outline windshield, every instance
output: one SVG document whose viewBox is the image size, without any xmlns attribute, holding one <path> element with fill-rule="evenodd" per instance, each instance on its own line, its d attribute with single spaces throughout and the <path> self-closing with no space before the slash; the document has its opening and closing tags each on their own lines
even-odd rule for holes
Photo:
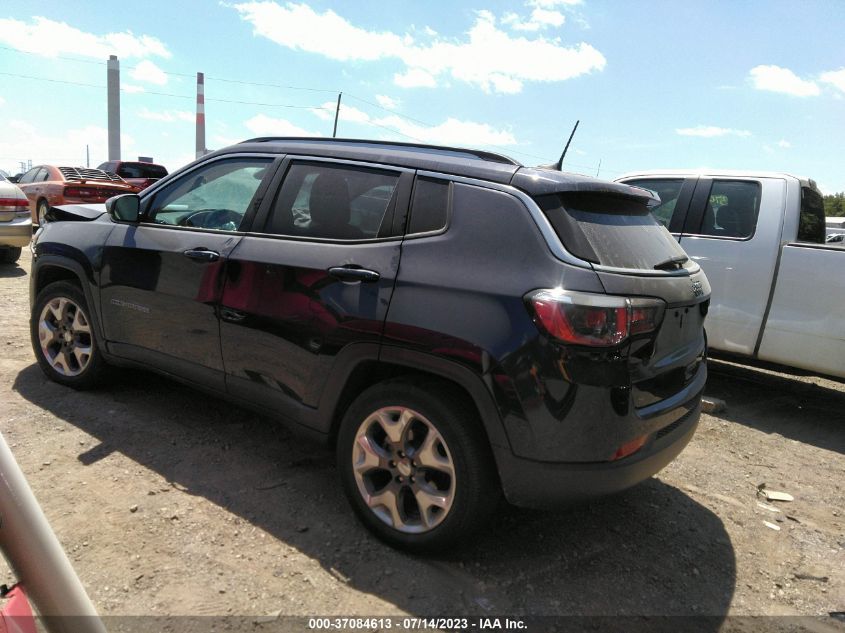
<svg viewBox="0 0 845 633">
<path fill-rule="evenodd" d="M 645 204 L 631 199 L 601 194 L 568 193 L 541 197 L 538 202 L 567 250 L 578 258 L 601 265 L 625 269 L 670 270 L 681 267 L 688 258 L 677 242 L 664 226 L 654 217 Z"/>
</svg>

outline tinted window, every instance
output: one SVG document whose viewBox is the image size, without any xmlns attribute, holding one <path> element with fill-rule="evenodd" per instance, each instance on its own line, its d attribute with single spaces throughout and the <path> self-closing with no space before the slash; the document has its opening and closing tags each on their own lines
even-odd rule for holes
<svg viewBox="0 0 845 633">
<path fill-rule="evenodd" d="M 674 237 L 655 218 L 644 203 L 628 199 L 597 194 L 571 193 L 541 197 L 536 200 L 547 216 L 566 249 L 580 259 L 607 266 L 632 269 L 675 269 L 688 259 Z"/>
<path fill-rule="evenodd" d="M 417 179 L 414 190 L 410 222 L 408 233 L 419 233 L 439 230 L 446 226 L 449 206 L 449 182 L 421 177 Z"/>
<path fill-rule="evenodd" d="M 124 178 L 162 178 L 168 174 L 164 167 L 154 164 L 136 163 L 123 163 L 118 169 L 117 174 Z"/>
<path fill-rule="evenodd" d="M 826 231 L 825 224 L 825 216 L 823 199 L 819 192 L 807 187 L 802 187 L 801 194 L 801 205 L 797 241 L 802 241 L 818 243 L 824 243 Z"/>
<path fill-rule="evenodd" d="M 239 158 L 213 162 L 186 174 L 156 195 L 150 210 L 147 214 L 146 221 L 160 224 L 197 227 L 220 230 L 237 230 L 271 162 L 270 158 Z"/>
<path fill-rule="evenodd" d="M 761 187 L 759 183 L 755 182 L 728 180 L 714 180 L 711 189 L 699 234 L 720 237 L 747 238 L 753 235 L 756 227 L 760 201 Z"/>
<path fill-rule="evenodd" d="M 645 179 L 647 180 L 626 181 L 626 183 L 634 186 L 643 188 L 655 192 L 659 197 L 661 201 L 660 205 L 651 209 L 652 214 L 662 225 L 668 228 L 670 224 L 680 192 L 684 182 L 684 179 Z"/>
<path fill-rule="evenodd" d="M 393 204 L 399 173 L 342 165 L 334 165 L 322 163 L 294 163 L 288 171 L 273 208 L 267 231 L 282 235 L 294 235 L 332 239 L 365 239 L 378 237 L 386 217 Z"/>
<path fill-rule="evenodd" d="M 98 169 L 109 172 L 114 172 L 116 162 L 112 161 L 113 162 L 106 162 L 101 164 L 96 168 Z"/>
<path fill-rule="evenodd" d="M 42 167 L 40 172 L 35 176 L 34 182 L 47 181 L 50 177 L 50 171 L 47 167 Z"/>
</svg>

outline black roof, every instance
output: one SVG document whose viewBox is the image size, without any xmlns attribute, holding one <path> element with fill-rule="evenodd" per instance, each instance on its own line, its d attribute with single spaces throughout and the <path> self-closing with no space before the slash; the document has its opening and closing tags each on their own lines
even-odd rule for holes
<svg viewBox="0 0 845 633">
<path fill-rule="evenodd" d="M 513 185 L 531 195 L 541 195 L 560 192 L 587 191 L 649 200 L 650 196 L 644 190 L 584 176 L 542 168 L 528 168 L 506 156 L 481 150 L 410 143 L 359 139 L 342 139 L 295 137 L 259 137 L 216 151 L 215 155 L 246 151 L 255 152 L 292 153 L 323 157 L 363 161 L 420 170 L 425 170 Z"/>
</svg>

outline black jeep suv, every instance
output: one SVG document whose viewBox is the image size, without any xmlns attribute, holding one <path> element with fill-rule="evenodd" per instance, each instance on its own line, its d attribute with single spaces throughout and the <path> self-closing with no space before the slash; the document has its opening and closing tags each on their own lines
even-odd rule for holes
<svg viewBox="0 0 845 633">
<path fill-rule="evenodd" d="M 146 367 L 260 410 L 334 446 L 339 474 L 352 506 L 365 525 L 393 545 L 416 550 L 442 549 L 484 523 L 502 496 L 516 505 L 538 506 L 622 490 L 655 474 L 684 448 L 697 426 L 706 374 L 704 322 L 710 291 L 706 277 L 648 211 L 657 200 L 649 191 L 544 169 L 527 168 L 501 155 L 460 149 L 368 141 L 277 138 L 257 138 L 207 155 L 140 193 L 113 198 L 103 205 L 54 207 L 35 241 L 31 285 L 31 335 L 37 361 L 50 379 L 77 389 L 95 385 L 109 365 Z"/>
</svg>

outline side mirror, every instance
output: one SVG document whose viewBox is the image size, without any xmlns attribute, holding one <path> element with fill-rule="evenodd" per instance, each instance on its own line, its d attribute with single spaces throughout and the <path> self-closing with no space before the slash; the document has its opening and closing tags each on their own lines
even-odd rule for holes
<svg viewBox="0 0 845 633">
<path fill-rule="evenodd" d="M 116 221 L 123 222 L 136 223 L 139 221 L 140 209 L 140 199 L 138 195 L 134 194 L 124 194 L 107 199 L 105 203 L 106 209 L 110 216 Z"/>
</svg>

